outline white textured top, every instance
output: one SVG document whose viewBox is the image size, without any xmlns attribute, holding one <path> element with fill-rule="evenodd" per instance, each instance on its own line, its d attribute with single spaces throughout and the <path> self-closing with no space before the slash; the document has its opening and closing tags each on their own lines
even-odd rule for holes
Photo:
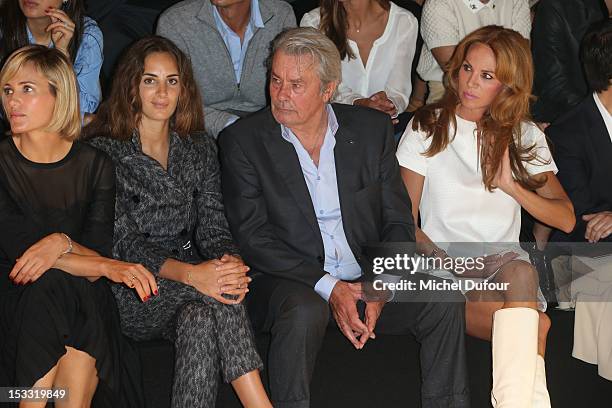
<svg viewBox="0 0 612 408">
<path fill-rule="evenodd" d="M 348 45 L 357 58 L 351 59 L 345 58 L 342 62 L 342 81 L 334 98 L 335 102 L 351 104 L 357 99 L 369 97 L 378 91 L 385 91 L 400 113 L 406 109 L 412 89 L 411 78 L 411 68 L 414 57 L 418 32 L 418 21 L 410 12 L 392 3 L 388 19 L 383 35 L 375 40 L 365 66 L 361 58 L 356 42 L 348 38 Z M 316 8 L 305 14 L 300 22 L 300 26 L 319 28 L 320 20 L 320 8 Z"/>
<path fill-rule="evenodd" d="M 400 141 L 397 152 L 397 158 L 401 166 L 425 176 L 423 190 L 420 203 L 421 228 L 433 242 L 447 242 L 514 243 L 519 242 L 521 221 L 520 206 L 516 200 L 501 190 L 487 191 L 482 180 L 480 168 L 476 132 L 476 123 L 468 121 L 456 116 L 457 124 L 457 133 L 445 150 L 432 157 L 427 157 L 423 155 L 431 143 L 431 138 L 426 138 L 425 133 L 412 130 L 412 120 L 408 125 Z M 522 127 L 522 142 L 524 146 L 536 146 L 538 157 L 535 162 L 525 163 L 526 170 L 532 175 L 550 171 L 557 172 L 557 168 L 553 160 L 544 135 L 534 123 L 524 123 Z"/>
<path fill-rule="evenodd" d="M 422 79 L 426 81 L 442 81 L 443 72 L 430 50 L 441 46 L 455 46 L 467 35 L 481 27 L 489 25 L 498 25 L 516 30 L 524 37 L 529 39 L 531 28 L 530 12 L 528 0 L 491 0 L 486 4 L 472 0 L 427 0 L 424 5 L 421 20 L 421 32 L 424 42 L 417 70 Z"/>
</svg>

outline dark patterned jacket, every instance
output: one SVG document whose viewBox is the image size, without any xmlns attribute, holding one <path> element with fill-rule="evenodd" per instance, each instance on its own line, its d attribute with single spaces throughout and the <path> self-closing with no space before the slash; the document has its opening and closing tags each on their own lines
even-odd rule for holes
<svg viewBox="0 0 612 408">
<path fill-rule="evenodd" d="M 238 254 L 226 221 L 220 189 L 220 174 L 215 141 L 204 133 L 182 138 L 171 131 L 167 171 L 155 160 L 142 152 L 139 135 L 135 132 L 130 141 L 120 141 L 104 137 L 93 138 L 89 143 L 107 153 L 115 161 L 117 180 L 117 189 L 113 246 L 113 256 L 119 259 L 144 265 L 148 270 L 157 276 L 163 263 L 169 258 L 191 263 L 220 257 L 225 253 Z"/>
</svg>

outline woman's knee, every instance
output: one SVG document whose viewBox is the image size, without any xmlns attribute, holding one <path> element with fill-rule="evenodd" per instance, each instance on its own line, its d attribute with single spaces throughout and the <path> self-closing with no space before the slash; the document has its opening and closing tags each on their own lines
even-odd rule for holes
<svg viewBox="0 0 612 408">
<path fill-rule="evenodd" d="M 504 266 L 502 270 L 499 272 L 499 276 L 496 280 L 510 283 L 509 289 L 512 290 L 511 286 L 528 287 L 532 287 L 537 288 L 539 284 L 539 280 L 537 272 L 533 266 L 528 262 L 520 260 L 513 261 Z"/>
<path fill-rule="evenodd" d="M 71 347 L 66 347 L 67 352 L 59 361 L 54 383 L 54 387 L 70 389 L 70 398 L 67 402 L 66 407 L 89 407 L 98 384 L 98 373 L 95 365 L 96 361 L 92 356 L 85 352 Z M 59 408 L 65 406 L 57 403 L 56 403 Z"/>
</svg>

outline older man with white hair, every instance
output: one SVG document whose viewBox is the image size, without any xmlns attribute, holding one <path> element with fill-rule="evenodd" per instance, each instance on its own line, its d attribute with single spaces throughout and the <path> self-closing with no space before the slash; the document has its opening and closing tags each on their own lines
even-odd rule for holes
<svg viewBox="0 0 612 408">
<path fill-rule="evenodd" d="M 220 136 L 223 189 L 228 220 L 246 263 L 258 274 L 251 285 L 249 306 L 255 328 L 272 333 L 268 363 L 271 395 L 275 408 L 305 408 L 310 406 L 310 383 L 315 363 L 328 323 L 333 322 L 356 348 L 360 349 L 379 332 L 414 334 L 421 345 L 422 407 L 468 407 L 469 401 L 464 344 L 464 306 L 463 302 L 385 302 L 385 299 L 364 297 L 361 283 L 367 268 L 363 246 L 375 242 L 415 242 L 415 233 L 409 197 L 403 186 L 395 153 L 392 125 L 388 115 L 368 108 L 329 103 L 341 78 L 340 56 L 333 42 L 314 28 L 298 28 L 283 33 L 273 42 L 269 84 L 271 106 L 227 128 Z M 461 298 L 449 291 L 447 300 Z"/>
</svg>

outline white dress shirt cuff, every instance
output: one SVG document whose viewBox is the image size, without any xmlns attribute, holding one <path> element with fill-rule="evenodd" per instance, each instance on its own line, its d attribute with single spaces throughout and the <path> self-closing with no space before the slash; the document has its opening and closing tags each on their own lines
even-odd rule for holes
<svg viewBox="0 0 612 408">
<path fill-rule="evenodd" d="M 328 301 L 336 283 L 341 280 L 327 273 L 316 283 L 314 288 L 316 293 L 320 295 L 324 300 Z"/>
</svg>

